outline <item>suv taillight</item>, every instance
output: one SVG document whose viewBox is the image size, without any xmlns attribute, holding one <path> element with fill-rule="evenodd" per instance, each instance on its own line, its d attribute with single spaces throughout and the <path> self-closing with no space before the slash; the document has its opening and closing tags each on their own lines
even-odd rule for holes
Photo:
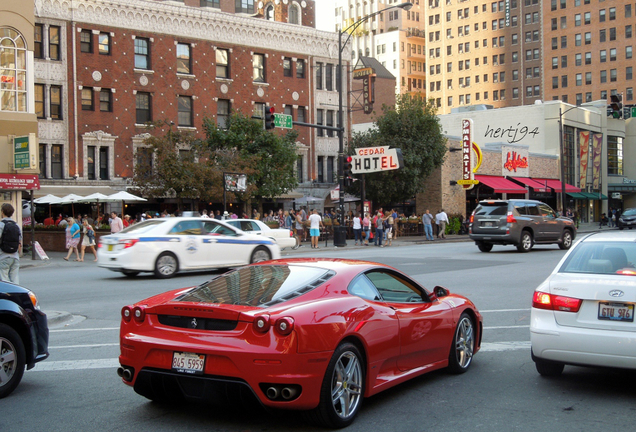
<svg viewBox="0 0 636 432">
<path fill-rule="evenodd" d="M 574 298 L 562 296 L 558 296 L 543 292 L 535 291 L 533 298 L 532 307 L 540 309 L 578 313 L 583 300 Z"/>
<path fill-rule="evenodd" d="M 507 215 L 507 223 L 515 223 L 517 222 L 515 217 L 514 216 L 512 212 L 508 212 Z"/>
</svg>

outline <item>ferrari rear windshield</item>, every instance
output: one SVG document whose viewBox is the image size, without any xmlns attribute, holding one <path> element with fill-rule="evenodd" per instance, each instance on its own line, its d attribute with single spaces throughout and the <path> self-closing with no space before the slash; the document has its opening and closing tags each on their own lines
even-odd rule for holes
<svg viewBox="0 0 636 432">
<path fill-rule="evenodd" d="M 224 274 L 205 283 L 183 295 L 176 300 L 187 302 L 224 304 L 241 305 L 257 307 L 268 307 L 274 304 L 285 302 L 305 293 L 322 284 L 334 274 L 330 271 L 320 268 L 300 266 L 270 265 L 272 266 L 246 266 Z"/>
</svg>

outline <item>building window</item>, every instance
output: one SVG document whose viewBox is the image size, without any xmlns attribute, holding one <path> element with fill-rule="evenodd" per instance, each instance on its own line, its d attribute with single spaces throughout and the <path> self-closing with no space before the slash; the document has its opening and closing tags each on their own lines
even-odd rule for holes
<svg viewBox="0 0 636 432">
<path fill-rule="evenodd" d="M 149 39 L 143 38 L 135 38 L 134 45 L 135 58 L 134 61 L 134 67 L 137 69 L 150 69 L 150 56 Z"/>
<path fill-rule="evenodd" d="M 141 147 L 136 149 L 136 158 L 137 160 L 135 170 L 135 174 L 142 178 L 150 178 L 152 175 L 152 171 L 153 153 L 151 148 L 145 147 Z"/>
<path fill-rule="evenodd" d="M 292 77 L 292 62 L 291 58 L 287 57 L 286 56 L 283 60 L 283 68 L 284 76 L 287 77 Z"/>
<path fill-rule="evenodd" d="M 27 112 L 27 95 L 26 86 L 27 72 L 26 68 L 27 62 L 26 58 L 27 56 L 26 43 L 22 35 L 12 29 L 4 27 L 0 29 L 0 74 L 1 78 L 0 83 L 0 111 Z"/>
<path fill-rule="evenodd" d="M 42 84 L 35 84 L 34 87 L 35 112 L 37 118 L 45 118 L 44 101 L 45 103 L 44 96 L 45 86 Z"/>
<path fill-rule="evenodd" d="M 47 148 L 46 144 L 40 144 L 39 147 L 39 177 L 40 179 L 47 178 L 47 168 L 46 170 L 47 164 Z"/>
<path fill-rule="evenodd" d="M 591 85 L 592 83 L 592 72 L 586 72 L 585 75 L 585 81 L 586 85 Z"/>
<path fill-rule="evenodd" d="M 253 82 L 265 82 L 265 54 L 253 54 L 252 62 L 253 64 Z"/>
<path fill-rule="evenodd" d="M 49 104 L 49 108 L 50 118 L 56 120 L 62 120 L 62 86 L 51 86 L 50 91 Z"/>
<path fill-rule="evenodd" d="M 82 110 L 85 111 L 93 111 L 94 109 L 93 94 L 93 88 L 88 87 L 84 87 L 81 91 L 81 100 Z"/>
<path fill-rule="evenodd" d="M 42 24 L 35 24 L 34 33 L 34 58 L 40 59 L 44 58 L 43 45 L 43 30 L 44 28 Z"/>
<path fill-rule="evenodd" d="M 323 63 L 317 61 L 316 66 L 316 89 L 318 90 L 322 90 L 323 88 Z"/>
<path fill-rule="evenodd" d="M 230 100 L 219 99 L 217 102 L 217 127 L 220 129 L 227 129 L 230 112 Z"/>
<path fill-rule="evenodd" d="M 303 159 L 305 159 L 301 156 L 298 156 L 296 167 L 297 175 L 297 179 L 300 184 L 304 181 L 303 168 Z"/>
<path fill-rule="evenodd" d="M 625 51 L 625 55 L 626 59 L 631 59 L 632 57 L 632 46 L 626 46 Z"/>
<path fill-rule="evenodd" d="M 586 54 L 585 52 L 585 64 L 588 65 L 592 63 L 592 57 L 591 52 L 587 52 Z"/>
<path fill-rule="evenodd" d="M 148 122 L 152 121 L 151 101 L 151 97 L 150 93 L 138 92 L 136 95 L 136 124 L 144 124 Z"/>
<path fill-rule="evenodd" d="M 317 110 L 316 123 L 318 125 L 324 125 L 324 110 L 320 109 Z M 324 136 L 324 130 L 321 128 L 317 128 L 317 136 L 320 137 Z"/>
<path fill-rule="evenodd" d="M 269 21 L 273 21 L 275 20 L 274 7 L 271 3 L 270 5 L 266 6 L 265 11 L 265 19 Z"/>
<path fill-rule="evenodd" d="M 610 82 L 616 82 L 617 80 L 617 69 L 611 69 L 610 72 Z"/>
<path fill-rule="evenodd" d="M 325 67 L 325 78 L 326 90 L 330 91 L 333 90 L 333 65 L 328 63 Z"/>
<path fill-rule="evenodd" d="M 211 7 L 220 8 L 220 0 L 200 0 L 200 7 Z"/>
<path fill-rule="evenodd" d="M 298 6 L 294 4 L 293 4 L 291 5 L 290 5 L 288 10 L 289 22 L 291 24 L 296 24 L 296 25 L 300 24 L 300 14 Z"/>
<path fill-rule="evenodd" d="M 99 54 L 105 55 L 109 55 L 110 53 L 110 35 L 111 34 L 103 32 L 99 34 L 98 39 L 98 46 Z"/>
<path fill-rule="evenodd" d="M 623 141 L 622 137 L 607 135 L 608 156 L 608 175 L 623 175 Z"/>
<path fill-rule="evenodd" d="M 297 121 L 302 123 L 306 122 L 306 114 L 305 107 L 298 107 L 297 112 Z"/>
<path fill-rule="evenodd" d="M 626 67 L 626 80 L 632 80 L 633 78 L 633 67 Z"/>
<path fill-rule="evenodd" d="M 216 49 L 216 78 L 229 78 L 229 59 L 228 55 L 229 53 L 227 49 Z"/>
<path fill-rule="evenodd" d="M 192 127 L 193 125 L 192 97 L 188 96 L 178 96 L 178 126 L 187 127 Z"/>
<path fill-rule="evenodd" d="M 296 78 L 303 79 L 305 78 L 305 60 L 301 59 L 300 59 L 296 61 Z"/>
<path fill-rule="evenodd" d="M 317 159 L 317 182 L 320 183 L 324 183 L 324 156 L 318 156 Z"/>
<path fill-rule="evenodd" d="M 86 175 L 88 180 L 95 180 L 96 178 L 95 166 L 96 154 L 96 146 L 87 146 L 87 171 Z"/>
<path fill-rule="evenodd" d="M 329 183 L 333 183 L 337 182 L 337 178 L 334 175 L 335 156 L 328 156 L 327 159 L 327 174 L 326 181 Z"/>
<path fill-rule="evenodd" d="M 329 110 L 325 113 L 327 114 L 326 119 L 326 126 L 334 127 L 334 112 L 333 110 Z M 333 137 L 334 133 L 331 129 L 326 131 L 326 135 L 329 137 Z"/>
<path fill-rule="evenodd" d="M 236 0 L 235 3 L 235 12 L 238 13 L 253 14 L 254 12 L 254 0 Z"/>
<path fill-rule="evenodd" d="M 191 45 L 184 43 L 177 43 L 177 73 L 188 74 L 192 74 L 191 67 Z"/>
<path fill-rule="evenodd" d="M 82 30 L 80 33 L 80 51 L 84 53 L 92 53 L 93 51 L 92 40 L 92 31 L 90 30 Z"/>
<path fill-rule="evenodd" d="M 606 83 L 607 81 L 607 71 L 605 70 L 601 70 L 600 73 L 600 82 L 602 83 Z"/>
<path fill-rule="evenodd" d="M 56 179 L 63 179 L 63 145 L 51 145 L 51 178 Z"/>
<path fill-rule="evenodd" d="M 100 91 L 100 111 L 103 112 L 111 112 L 112 110 L 111 97 L 111 93 L 110 89 L 103 89 L 101 90 Z"/>
<path fill-rule="evenodd" d="M 108 147 L 100 147 L 99 152 L 99 172 L 100 180 L 109 180 L 108 159 Z"/>
<path fill-rule="evenodd" d="M 49 26 L 49 58 L 52 60 L 60 60 L 60 26 Z"/>
<path fill-rule="evenodd" d="M 626 100 L 628 101 L 632 101 L 633 99 L 634 94 L 633 93 L 633 89 L 632 87 L 628 87 L 627 89 L 626 87 Z"/>
</svg>

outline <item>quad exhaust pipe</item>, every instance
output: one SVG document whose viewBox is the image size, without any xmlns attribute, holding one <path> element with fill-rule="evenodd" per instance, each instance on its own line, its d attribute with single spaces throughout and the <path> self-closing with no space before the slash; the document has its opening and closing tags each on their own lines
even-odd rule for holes
<svg viewBox="0 0 636 432">
<path fill-rule="evenodd" d="M 278 400 L 282 399 L 285 400 L 290 400 L 294 399 L 298 396 L 299 392 L 299 387 L 295 385 L 290 386 L 272 385 L 266 388 L 265 393 L 268 399 L 273 400 Z"/>
<path fill-rule="evenodd" d="M 269 387 L 266 391 L 266 395 L 269 399 L 273 400 L 277 398 L 279 394 L 279 392 L 277 388 L 272 386 L 273 387 Z"/>
<path fill-rule="evenodd" d="M 296 388 L 288 387 L 284 387 L 281 392 L 281 395 L 283 399 L 288 400 L 292 399 L 297 395 L 298 391 Z"/>
<path fill-rule="evenodd" d="M 118 367 L 117 370 L 117 375 L 125 380 L 129 382 L 132 381 L 133 373 L 131 369 L 126 368 L 122 367 Z"/>
</svg>

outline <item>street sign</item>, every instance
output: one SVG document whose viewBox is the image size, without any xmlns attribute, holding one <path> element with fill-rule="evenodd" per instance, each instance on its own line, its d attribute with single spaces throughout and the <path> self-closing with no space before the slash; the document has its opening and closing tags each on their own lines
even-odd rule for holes
<svg viewBox="0 0 636 432">
<path fill-rule="evenodd" d="M 275 127 L 285 128 L 289 129 L 292 129 L 292 117 L 291 115 L 283 114 L 274 114 L 274 117 Z"/>
<path fill-rule="evenodd" d="M 359 148 L 355 150 L 355 155 L 352 156 L 352 163 L 351 174 L 357 174 L 368 173 L 400 169 L 403 165 L 403 161 L 401 149 L 390 149 L 388 146 L 379 147 Z"/>
</svg>

